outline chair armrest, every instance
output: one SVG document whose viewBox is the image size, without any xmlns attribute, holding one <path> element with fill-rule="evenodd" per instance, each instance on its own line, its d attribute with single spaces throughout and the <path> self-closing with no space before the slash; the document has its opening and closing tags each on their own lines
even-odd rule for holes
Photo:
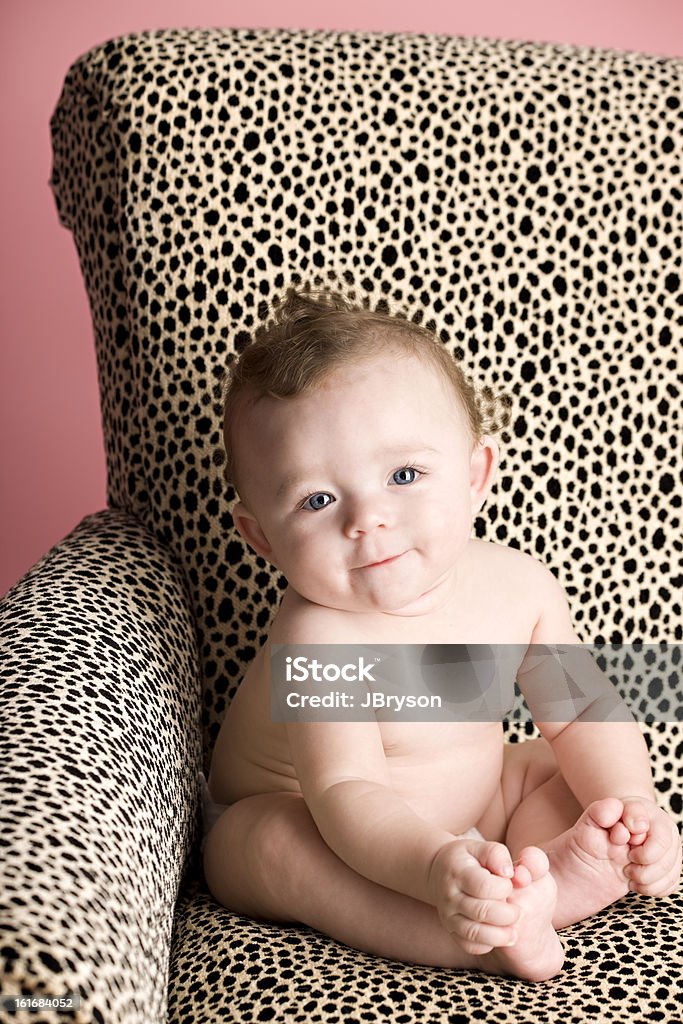
<svg viewBox="0 0 683 1024">
<path fill-rule="evenodd" d="M 3 979 L 3 994 L 82 995 L 82 1009 L 74 1019 L 149 1023 L 165 1020 L 170 938 L 178 889 L 194 835 L 197 800 L 197 773 L 201 766 L 201 694 L 195 631 L 184 579 L 165 547 L 137 520 L 125 512 L 106 511 L 86 519 L 14 587 L 0 605 L 0 633 L 2 696 L 0 707 L 0 848 L 0 912 L 7 967 Z"/>
</svg>

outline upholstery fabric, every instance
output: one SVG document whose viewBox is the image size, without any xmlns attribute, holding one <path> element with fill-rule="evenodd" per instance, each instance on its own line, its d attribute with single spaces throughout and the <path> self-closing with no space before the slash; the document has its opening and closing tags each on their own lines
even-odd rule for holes
<svg viewBox="0 0 683 1024">
<path fill-rule="evenodd" d="M 196 29 L 128 35 L 93 49 L 70 68 L 53 120 L 53 188 L 61 222 L 73 232 L 93 312 L 112 510 L 87 522 L 28 579 L 46 582 L 16 589 L 6 604 L 6 631 L 22 662 L 32 639 L 36 670 L 48 679 L 39 701 L 63 719 L 62 665 L 76 673 L 82 698 L 109 678 L 119 714 L 103 717 L 90 748 L 80 747 L 85 779 L 77 795 L 69 781 L 64 741 L 36 711 L 35 742 L 48 751 L 49 770 L 30 769 L 89 818 L 82 849 L 69 841 L 74 820 L 52 822 L 44 840 L 56 850 L 40 894 L 29 861 L 15 856 L 6 905 L 13 938 L 11 979 L 52 993 L 57 976 L 84 986 L 80 1021 L 158 1021 L 181 1020 L 421 1021 L 534 1020 L 674 1021 L 680 1015 L 681 899 L 628 898 L 563 934 L 569 960 L 562 977 L 542 985 L 389 963 L 347 949 L 309 930 L 257 924 L 219 908 L 207 894 L 191 838 L 198 762 L 207 771 L 219 724 L 249 661 L 265 638 L 285 583 L 262 559 L 251 556 L 231 526 L 232 492 L 223 484 L 218 393 L 225 364 L 291 282 L 314 278 L 432 325 L 475 378 L 514 396 L 499 482 L 476 523 L 477 536 L 522 548 L 547 563 L 564 584 L 582 640 L 681 640 L 680 572 L 681 61 L 587 49 L 439 36 Z M 102 933 L 92 927 L 66 946 L 55 893 L 68 877 L 86 913 L 95 853 L 114 906 Z M 676 724 L 648 728 L 660 798 L 681 821 L 680 733 Z M 13 741 L 6 776 L 18 794 L 8 835 L 34 819 L 42 805 L 18 785 L 33 757 Z M 164 682 L 164 717 L 127 695 L 142 671 Z M 117 800 L 140 842 L 119 851 L 100 839 L 97 811 L 116 833 Z M 106 745 L 112 723 L 130 729 L 128 762 Z M 97 798 L 99 774 L 120 772 L 127 765 L 110 805 Z M 25 927 L 42 899 L 47 904 L 41 929 Z M 172 936 L 167 926 L 184 869 Z M 198 731 L 198 671 L 202 688 L 201 752 Z"/>
<path fill-rule="evenodd" d="M 2 803 L 0 818 L 0 927 L 3 964 L 2 993 L 58 996 L 82 991 L 82 1011 L 72 1019 L 87 1021 L 153 1021 L 165 1019 L 169 937 L 183 872 L 195 833 L 196 774 L 200 761 L 200 691 L 195 631 L 183 575 L 167 550 L 137 519 L 122 511 L 109 510 L 87 518 L 6 596 L 0 621 L 2 696 L 0 711 Z M 10 1019 L 41 1020 L 40 1014 L 20 1013 Z"/>
</svg>

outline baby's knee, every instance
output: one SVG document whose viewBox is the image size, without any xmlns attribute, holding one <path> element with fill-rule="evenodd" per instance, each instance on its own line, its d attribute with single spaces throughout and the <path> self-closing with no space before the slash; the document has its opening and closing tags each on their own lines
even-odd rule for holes
<svg viewBox="0 0 683 1024">
<path fill-rule="evenodd" d="M 272 870 L 277 873 L 283 869 L 283 856 L 287 856 L 298 845 L 307 841 L 310 832 L 317 830 L 303 798 L 299 794 L 285 793 L 259 795 L 249 798 L 248 817 L 245 829 L 245 839 L 251 855 L 257 857 L 263 869 Z"/>
<path fill-rule="evenodd" d="M 302 798 L 294 794 L 265 794 L 244 798 L 226 809 L 208 834 L 203 853 L 204 874 L 209 890 L 220 903 L 234 911 L 265 920 L 282 921 L 294 919 L 282 903 L 286 887 L 285 869 L 292 855 L 292 844 L 298 830 L 306 829 L 309 815 Z"/>
<path fill-rule="evenodd" d="M 236 843 L 261 860 L 273 861 L 282 860 L 282 852 L 293 838 L 312 823 L 303 798 L 297 794 L 281 793 L 266 793 L 241 799 L 228 808 L 214 828 L 221 829 Z"/>
</svg>

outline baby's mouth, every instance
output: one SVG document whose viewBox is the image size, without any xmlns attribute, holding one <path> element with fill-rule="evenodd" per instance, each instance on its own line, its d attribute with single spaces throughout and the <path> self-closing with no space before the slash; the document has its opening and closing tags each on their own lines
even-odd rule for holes
<svg viewBox="0 0 683 1024">
<path fill-rule="evenodd" d="M 398 561 L 407 552 L 402 552 L 398 554 L 379 561 L 368 563 L 358 567 L 364 569 L 375 568 L 384 566 L 388 566 Z"/>
</svg>

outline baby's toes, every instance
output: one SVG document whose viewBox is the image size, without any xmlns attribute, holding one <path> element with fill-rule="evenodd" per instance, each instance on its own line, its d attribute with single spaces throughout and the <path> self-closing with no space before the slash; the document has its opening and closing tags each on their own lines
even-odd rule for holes
<svg viewBox="0 0 683 1024">
<path fill-rule="evenodd" d="M 621 819 L 624 812 L 624 804 L 617 798 L 607 797 L 593 802 L 586 809 L 593 822 L 603 829 L 610 830 Z"/>
<path fill-rule="evenodd" d="M 547 854 L 538 847 L 531 846 L 523 849 L 520 853 L 519 858 L 515 863 L 515 873 L 513 881 L 515 888 L 523 888 L 538 880 L 548 873 L 550 865 Z"/>
<path fill-rule="evenodd" d="M 609 837 L 612 844 L 619 845 L 623 845 L 630 843 L 637 845 L 638 839 L 634 840 L 634 836 L 621 819 L 609 830 Z M 645 833 L 643 839 L 645 838 L 647 833 Z"/>
</svg>

